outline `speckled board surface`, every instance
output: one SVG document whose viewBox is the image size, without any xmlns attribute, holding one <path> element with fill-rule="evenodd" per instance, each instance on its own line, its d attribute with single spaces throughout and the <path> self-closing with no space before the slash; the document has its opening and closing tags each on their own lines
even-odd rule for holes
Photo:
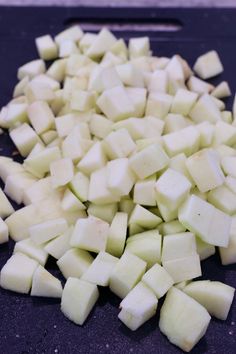
<svg viewBox="0 0 236 354">
<path fill-rule="evenodd" d="M 49 32 L 55 34 L 64 28 L 65 24 L 76 22 L 117 23 L 127 23 L 131 24 L 164 22 L 168 19 L 175 19 L 174 23 L 183 24 L 182 30 L 175 32 L 139 32 L 139 35 L 150 35 L 152 47 L 155 54 L 169 56 L 176 53 L 182 54 L 192 65 L 197 56 L 211 49 L 216 49 L 219 53 L 225 68 L 224 74 L 213 81 L 218 82 L 224 79 L 228 80 L 234 93 L 236 88 L 236 76 L 235 72 L 236 54 L 236 28 L 235 24 L 236 10 L 178 9 L 125 9 L 50 8 L 0 8 L 0 105 L 6 104 L 9 99 L 16 80 L 16 71 L 18 66 L 36 57 L 34 42 L 35 37 Z M 100 289 L 101 295 L 97 305 L 83 327 L 78 327 L 66 319 L 60 311 L 60 302 L 55 300 L 36 298 L 9 292 L 0 288 L 0 354 L 18 354 L 39 353 L 52 354 L 56 353 L 67 354 L 101 354 L 105 353 L 118 354 L 132 353 L 137 354 L 153 354 L 182 353 L 179 349 L 170 344 L 164 336 L 158 331 L 158 317 L 159 313 L 137 331 L 133 333 L 117 320 L 119 300 L 106 289 Z M 236 346 L 236 302 L 235 300 L 229 316 L 226 322 L 212 320 L 206 335 L 191 352 L 196 354 L 207 353 L 234 354 Z M 202 263 L 203 279 L 221 280 L 232 286 L 236 286 L 236 265 L 221 267 L 218 254 Z M 0 144 L 1 154 L 11 155 L 15 149 L 6 133 L 0 136 Z M 10 256 L 13 248 L 13 242 L 0 246 L 0 269 Z M 46 267 L 56 275 L 60 275 L 54 262 L 51 258 Z M 138 34 L 130 30 L 125 32 L 121 30 L 115 34 L 127 38 Z M 233 99 L 229 99 L 226 103 L 229 108 Z"/>
<path fill-rule="evenodd" d="M 129 2 L 126 0 L 69 0 L 0 0 L 0 5 L 4 5 L 33 6 L 92 6 L 99 6 L 103 7 L 107 6 L 118 7 L 181 7 L 222 7 L 222 0 L 159 0 L 129 0 Z M 223 7 L 236 7 L 235 0 L 224 0 Z"/>
</svg>

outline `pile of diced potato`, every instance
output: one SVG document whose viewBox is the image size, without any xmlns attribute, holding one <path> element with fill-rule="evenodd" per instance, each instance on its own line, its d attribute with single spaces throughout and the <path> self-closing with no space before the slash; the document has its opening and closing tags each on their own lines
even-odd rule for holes
<svg viewBox="0 0 236 354">
<path fill-rule="evenodd" d="M 0 127 L 9 130 L 10 137 L 24 160 L 21 164 L 8 157 L 0 156 L 0 176 L 5 184 L 4 192 L 0 189 L 0 243 L 8 241 L 8 234 L 16 242 L 13 255 L 2 268 L 0 282 L 2 288 L 31 295 L 61 298 L 61 311 L 73 322 L 82 326 L 99 297 L 98 286 L 106 286 L 121 299 L 119 318 L 130 330 L 135 330 L 156 314 L 159 299 L 166 296 L 160 312 L 159 327 L 171 342 L 188 352 L 206 332 L 211 316 L 223 320 L 227 318 L 234 295 L 234 288 L 220 282 L 207 280 L 193 280 L 201 275 L 201 262 L 215 253 L 218 247 L 223 266 L 236 262 L 236 103 L 232 112 L 226 110 L 222 99 L 232 94 L 225 80 L 215 87 L 204 80 L 222 73 L 223 67 L 217 52 L 210 51 L 197 59 L 192 71 L 187 62 L 177 54 L 171 58 L 152 56 L 148 37 L 131 38 L 127 46 L 123 39 L 117 39 L 106 27 L 97 34 L 83 32 L 78 25 L 59 33 L 54 39 L 49 34 L 35 39 L 40 59 L 31 61 L 18 69 L 18 83 L 15 87 L 12 100 L 0 111 Z M 53 257 L 66 281 L 63 289 L 61 282 L 45 269 L 49 255 Z M 15 211 L 7 198 L 25 206 Z M 44 60 L 53 60 L 47 67 Z"/>
</svg>

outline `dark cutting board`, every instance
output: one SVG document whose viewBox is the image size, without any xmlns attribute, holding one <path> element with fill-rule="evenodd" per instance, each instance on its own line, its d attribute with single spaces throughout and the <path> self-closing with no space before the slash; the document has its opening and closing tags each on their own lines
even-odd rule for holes
<svg viewBox="0 0 236 354">
<path fill-rule="evenodd" d="M 224 74 L 211 82 L 217 83 L 223 80 L 228 80 L 234 94 L 236 87 L 236 9 L 195 9 L 99 8 L 60 8 L 56 7 L 40 8 L 31 7 L 19 8 L 1 7 L 0 12 L 0 106 L 4 105 L 10 100 L 13 88 L 16 82 L 16 74 L 17 68 L 24 63 L 37 57 L 34 41 L 35 37 L 48 33 L 55 34 L 67 26 L 74 23 L 94 23 L 98 26 L 104 24 L 111 25 L 115 23 L 123 25 L 114 33 L 127 39 L 132 36 L 150 35 L 151 39 L 152 51 L 159 56 L 169 56 L 178 53 L 188 60 L 192 65 L 197 56 L 211 49 L 217 49 L 225 68 Z M 101 295 L 97 305 L 90 315 L 84 326 L 80 327 L 67 320 L 60 311 L 60 302 L 56 300 L 37 298 L 13 293 L 0 289 L 0 354 L 22 354 L 35 353 L 55 354 L 102 353 L 121 354 L 131 353 L 138 354 L 155 354 L 180 353 L 181 351 L 170 343 L 160 332 L 158 328 L 158 319 L 159 313 L 135 332 L 131 332 L 117 319 L 119 300 L 106 289 L 101 289 Z M 212 320 L 206 335 L 199 343 L 192 352 L 198 354 L 203 353 L 236 354 L 236 300 L 234 304 L 226 321 Z M 203 262 L 202 266 L 204 279 L 220 280 L 232 286 L 236 286 L 236 265 L 221 267 L 218 254 Z M 10 155 L 15 150 L 6 133 L 0 136 L 0 142 L 1 154 Z M 0 269 L 12 253 L 13 242 L 0 246 Z M 173 32 L 162 30 L 163 24 L 171 24 L 181 29 Z M 59 274 L 54 263 L 51 259 L 47 268 L 55 274 Z M 141 25 L 141 31 L 135 32 L 133 26 Z M 153 25 L 159 25 L 159 31 L 153 31 Z M 231 108 L 232 98 L 227 101 L 227 107 Z"/>
</svg>

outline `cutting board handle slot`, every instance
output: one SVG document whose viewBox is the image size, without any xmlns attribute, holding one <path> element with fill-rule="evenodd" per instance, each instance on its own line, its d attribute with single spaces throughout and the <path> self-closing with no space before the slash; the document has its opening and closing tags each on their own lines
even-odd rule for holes
<svg viewBox="0 0 236 354">
<path fill-rule="evenodd" d="M 131 19 L 123 18 L 89 18 L 85 18 L 81 19 L 74 17 L 70 17 L 64 20 L 64 26 L 69 27 L 75 25 L 80 25 L 84 31 L 100 31 L 104 27 L 116 32 L 122 31 L 143 32 L 176 32 L 182 30 L 183 24 L 180 20 L 176 19 L 168 18 L 154 18 L 129 18 Z"/>
</svg>

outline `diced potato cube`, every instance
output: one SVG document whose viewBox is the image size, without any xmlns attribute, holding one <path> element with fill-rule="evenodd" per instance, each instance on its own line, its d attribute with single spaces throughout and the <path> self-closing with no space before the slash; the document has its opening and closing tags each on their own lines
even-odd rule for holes
<svg viewBox="0 0 236 354">
<path fill-rule="evenodd" d="M 52 162 L 57 160 L 61 158 L 61 153 L 59 147 L 55 146 L 56 147 L 51 147 L 43 148 L 42 151 L 36 153 L 32 155 L 31 154 L 25 159 L 24 164 L 25 169 L 37 177 L 40 178 L 44 177 L 46 173 L 50 171 L 50 165 Z"/>
<path fill-rule="evenodd" d="M 79 41 L 82 37 L 83 36 L 83 32 L 80 26 L 76 25 L 71 27 L 70 27 L 61 32 L 55 36 L 55 42 L 59 45 L 62 41 L 67 40 L 69 39 L 74 41 L 75 42 Z"/>
<path fill-rule="evenodd" d="M 182 114 L 170 113 L 165 117 L 165 121 L 164 134 L 168 134 L 182 129 L 190 125 L 193 125 L 192 122 L 190 123 L 187 118 L 185 118 Z"/>
<path fill-rule="evenodd" d="M 51 78 L 53 77 L 48 76 L 48 72 L 47 74 L 41 74 L 35 77 L 31 80 L 31 82 L 44 84 L 52 89 L 55 93 L 59 91 L 60 92 L 61 92 L 60 87 L 60 85 L 57 79 Z"/>
<path fill-rule="evenodd" d="M 185 154 L 183 153 L 179 153 L 171 158 L 170 160 L 169 167 L 170 168 L 180 173 L 186 177 L 192 185 L 193 186 L 195 186 L 195 184 L 191 176 L 188 171 L 187 167 L 186 166 L 186 162 L 187 158 Z"/>
<path fill-rule="evenodd" d="M 12 255 L 7 262 L 3 267 L 1 271 L 0 282 L 1 287 L 5 289 L 21 293 L 29 293 L 31 287 L 33 275 L 39 263 L 31 258 L 30 258 L 25 255 L 20 253 L 15 253 L 17 254 Z"/>
<path fill-rule="evenodd" d="M 174 234 L 164 237 L 163 241 L 162 254 L 162 261 L 166 261 L 185 257 L 196 253 L 196 243 L 194 234 L 193 234 L 189 232 L 186 232 L 182 233 Z"/>
<path fill-rule="evenodd" d="M 107 154 L 110 159 L 114 159 L 118 158 L 127 157 L 134 151 L 136 146 L 128 131 L 127 130 L 123 128 L 111 133 L 105 137 L 104 141 L 103 142 L 106 154 Z"/>
<path fill-rule="evenodd" d="M 158 301 L 151 289 L 142 282 L 139 282 L 128 294 L 122 301 L 120 305 L 121 310 L 118 317 L 127 327 L 133 331 L 137 329 L 144 323 L 154 316 L 156 312 Z"/>
<path fill-rule="evenodd" d="M 215 123 L 218 121 L 222 120 L 221 118 L 221 114 L 219 109 L 215 103 L 212 99 L 212 96 L 211 96 L 207 94 L 203 94 L 194 105 L 189 114 L 190 118 L 196 123 L 200 123 L 205 121 L 209 121 L 211 123 Z"/>
<path fill-rule="evenodd" d="M 59 219 L 54 219 L 46 221 L 42 223 L 31 226 L 29 229 L 30 236 L 33 242 L 34 242 L 38 245 L 40 245 L 58 236 L 64 232 L 65 232 L 68 227 L 67 221 L 63 218 L 57 218 Z"/>
<path fill-rule="evenodd" d="M 16 242 L 14 249 L 14 253 L 20 252 L 20 253 L 24 254 L 29 257 L 34 259 L 40 264 L 43 266 L 45 265 L 48 258 L 48 253 L 44 250 L 43 246 L 39 245 L 38 245 L 31 240 L 31 238 L 29 238 Z"/>
<path fill-rule="evenodd" d="M 62 151 L 63 157 L 66 157 L 71 158 L 74 163 L 78 162 L 85 154 L 93 144 L 93 142 L 89 139 L 83 139 L 85 138 L 80 139 L 78 135 L 78 129 L 75 127 L 71 132 L 63 141 L 61 147 L 62 147 Z"/>
<path fill-rule="evenodd" d="M 48 130 L 53 127 L 55 119 L 52 111 L 47 103 L 43 101 L 36 101 L 29 106 L 28 111 L 29 119 L 33 127 L 37 133 L 38 134 L 40 134 Z"/>
<path fill-rule="evenodd" d="M 198 236 L 204 241 L 210 244 L 218 246 L 227 247 L 229 241 L 230 227 L 231 223 L 231 219 L 228 215 L 217 209 L 209 203 L 194 195 L 191 195 L 183 204 L 179 209 L 178 213 L 179 221 L 189 230 L 194 233 Z"/>
<path fill-rule="evenodd" d="M 162 218 L 165 222 L 169 222 L 175 220 L 178 216 L 178 208 L 172 208 L 167 206 L 159 201 L 157 201 L 157 203 L 158 209 Z"/>
<path fill-rule="evenodd" d="M 185 77 L 186 72 L 185 71 L 188 66 L 186 62 L 178 55 L 174 55 L 169 61 L 165 69 L 167 72 L 171 81 L 174 81 L 178 83 L 183 83 L 187 77 Z M 191 74 L 191 72 L 188 67 L 188 72 L 189 70 Z"/>
<path fill-rule="evenodd" d="M 50 170 L 52 186 L 53 188 L 57 188 L 63 186 L 64 186 L 70 182 L 73 178 L 74 174 L 74 166 L 72 160 L 69 158 L 64 158 L 52 162 L 50 165 Z"/>
<path fill-rule="evenodd" d="M 110 284 L 109 284 L 111 291 L 121 298 L 124 298 L 139 281 L 145 272 L 146 268 L 146 263 L 138 257 L 126 251 L 119 260 L 116 265 L 110 277 Z"/>
<path fill-rule="evenodd" d="M 97 66 L 92 72 L 89 79 L 88 88 L 90 90 L 94 90 L 99 93 L 101 93 L 106 90 L 115 87 L 119 86 L 123 86 L 118 74 L 115 68 L 113 67 L 107 67 Z"/>
<path fill-rule="evenodd" d="M 214 86 L 194 76 L 191 76 L 188 81 L 187 83 L 188 89 L 192 91 L 200 94 L 209 93 L 214 89 Z"/>
<path fill-rule="evenodd" d="M 66 189 L 62 199 L 61 200 L 61 206 L 63 210 L 70 212 L 74 212 L 80 210 L 85 210 L 86 208 L 84 204 L 80 201 L 70 189 Z"/>
<path fill-rule="evenodd" d="M 20 123 L 28 122 L 28 116 L 27 114 L 28 104 L 24 103 L 13 103 L 15 102 L 11 103 L 6 107 L 6 114 L 4 119 L 6 124 L 8 128 L 17 126 Z"/>
<path fill-rule="evenodd" d="M 19 80 L 20 80 L 27 76 L 31 79 L 36 76 L 46 71 L 46 66 L 44 61 L 40 59 L 35 59 L 37 60 L 34 60 L 25 64 L 18 69 L 17 76 Z"/>
<path fill-rule="evenodd" d="M 120 200 L 119 196 L 115 195 L 108 189 L 107 182 L 107 166 L 93 172 L 92 173 L 90 177 L 89 189 L 88 194 L 88 200 L 95 204 L 100 205 L 108 204 L 111 203 L 116 202 Z M 98 187 L 99 184 L 99 189 Z"/>
<path fill-rule="evenodd" d="M 110 133 L 113 123 L 102 115 L 94 114 L 90 120 L 89 125 L 91 133 L 92 134 L 98 138 L 104 138 Z"/>
<path fill-rule="evenodd" d="M 166 235 L 172 234 L 181 233 L 186 231 L 186 229 L 178 220 L 174 220 L 169 222 L 164 222 L 158 226 L 158 230 L 159 230 L 161 234 L 165 236 Z"/>
<path fill-rule="evenodd" d="M 133 186 L 135 181 L 135 177 L 129 165 L 129 161 L 128 158 L 119 158 L 108 162 L 107 167 L 107 187 L 111 192 L 120 197 L 121 196 L 125 196 L 129 194 Z"/>
<path fill-rule="evenodd" d="M 130 216 L 129 221 L 129 225 L 132 224 L 137 224 L 144 228 L 153 229 L 160 223 L 161 223 L 161 218 L 156 215 L 152 213 L 148 210 L 141 206 L 137 204 L 133 210 Z"/>
<path fill-rule="evenodd" d="M 190 174 L 197 186 L 199 190 L 203 193 L 213 189 L 223 184 L 225 178 L 220 166 L 219 160 L 217 155 L 213 149 L 205 149 L 201 150 L 188 158 L 186 162 L 186 166 Z"/>
<path fill-rule="evenodd" d="M 105 166 L 107 162 L 107 159 L 104 152 L 103 146 L 101 142 L 97 142 L 92 146 L 80 161 L 77 166 L 79 170 L 88 175 L 90 175 L 92 172 L 97 170 Z"/>
<path fill-rule="evenodd" d="M 215 97 L 220 99 L 223 98 L 227 97 L 231 95 L 231 91 L 229 86 L 227 82 L 225 81 L 223 81 L 215 87 L 211 94 Z"/>
<path fill-rule="evenodd" d="M 155 186 L 157 194 L 157 200 L 163 203 L 172 208 L 177 208 L 185 199 L 188 195 L 191 187 L 191 184 L 187 178 L 182 174 L 170 168 L 165 171 L 157 181 Z"/>
<path fill-rule="evenodd" d="M 136 38 L 131 38 L 129 41 L 129 56 L 131 59 L 144 56 L 149 56 L 150 46 L 150 42 L 148 37 L 140 37 Z"/>
<path fill-rule="evenodd" d="M 97 205 L 93 203 L 90 203 L 88 208 L 87 211 L 88 215 L 91 215 L 103 220 L 109 223 L 111 223 L 115 215 L 118 210 L 118 203 L 112 203 L 101 205 Z"/>
<path fill-rule="evenodd" d="M 181 153 L 185 153 L 187 157 L 188 156 L 192 155 L 194 152 L 198 151 L 199 147 L 200 139 L 200 134 L 196 127 L 194 126 L 189 126 L 178 131 L 164 135 L 163 140 L 164 146 L 169 156 L 171 157 Z"/>
<path fill-rule="evenodd" d="M 154 292 L 158 299 L 165 295 L 168 290 L 172 287 L 173 283 L 174 283 L 172 278 L 171 277 L 163 267 L 158 264 L 155 264 L 152 268 L 147 271 L 142 278 L 142 281 Z"/>
<path fill-rule="evenodd" d="M 235 289 L 221 282 L 215 281 L 202 280 L 204 281 L 198 281 L 192 282 L 185 287 L 183 291 L 194 299 L 199 303 L 206 308 L 210 315 L 214 316 L 219 319 L 226 320 L 233 300 L 234 296 Z"/>
<path fill-rule="evenodd" d="M 160 93 L 156 92 L 151 92 L 148 97 L 146 106 L 145 115 L 146 116 L 153 116 L 162 119 L 164 119 L 170 111 L 172 102 L 173 101 L 173 97 L 167 94 Z"/>
<path fill-rule="evenodd" d="M 57 264 L 60 270 L 65 278 L 73 277 L 80 278 L 93 262 L 93 258 L 88 251 L 75 248 L 72 248 L 65 252 L 61 258 L 57 261 Z"/>
<path fill-rule="evenodd" d="M 99 296 L 99 293 L 96 285 L 90 283 L 82 280 L 70 277 L 67 281 L 63 290 L 61 304 L 61 309 L 65 316 L 75 323 L 81 326 L 85 322 L 88 316 L 96 302 Z"/>
<path fill-rule="evenodd" d="M 36 182 L 36 178 L 33 177 L 30 173 L 26 172 L 21 172 L 23 173 L 18 173 L 10 175 L 6 179 L 4 191 L 8 197 L 9 197 L 13 200 L 18 204 L 21 204 L 23 200 L 24 192 L 25 190 L 31 186 Z"/>
<path fill-rule="evenodd" d="M 117 41 L 114 35 L 106 28 L 102 28 L 98 35 L 93 39 L 91 44 L 86 51 L 85 55 L 93 59 L 100 58 L 110 49 L 111 49 L 116 42 Z"/>
<path fill-rule="evenodd" d="M 94 252 L 98 253 L 101 251 L 105 251 L 108 234 L 109 228 L 109 224 L 102 220 L 93 216 L 90 216 L 86 219 L 80 219 L 77 221 L 71 237 L 71 241 L 70 242 L 72 247 L 78 247 L 85 250 Z"/>
<path fill-rule="evenodd" d="M 191 109 L 193 105 L 196 101 L 198 96 L 196 93 L 183 89 L 179 89 L 175 95 L 172 103 L 171 110 L 172 113 L 179 113 L 185 115 L 183 116 L 187 116 Z"/>
<path fill-rule="evenodd" d="M 51 297 L 52 298 L 61 298 L 62 292 L 62 287 L 61 282 L 44 268 L 43 268 L 40 264 L 34 273 L 32 283 L 31 296 Z"/>
<path fill-rule="evenodd" d="M 171 342 L 179 347 L 186 352 L 190 352 L 191 350 L 204 335 L 210 322 L 211 317 L 202 305 L 197 302 L 177 288 L 173 287 L 169 291 L 161 309 L 159 325 L 161 332 L 166 335 Z"/>
<path fill-rule="evenodd" d="M 151 268 L 154 264 L 162 262 L 161 261 L 162 236 L 155 232 L 157 230 L 152 230 L 145 232 L 140 231 L 136 230 L 138 232 L 142 232 L 128 238 L 127 243 L 125 250 L 137 256 L 147 262 L 147 269 Z M 133 225 L 137 225 L 135 224 L 130 224 Z M 131 236 L 131 231 L 130 234 Z"/>
<path fill-rule="evenodd" d="M 213 143 L 216 147 L 217 146 L 221 144 L 229 145 L 230 146 L 235 145 L 236 141 L 236 127 L 233 127 L 232 125 L 225 122 L 220 121 L 216 123 L 215 127 L 215 131 Z"/>
<path fill-rule="evenodd" d="M 117 258 L 113 256 L 108 253 L 101 251 L 94 260 L 93 262 L 85 272 L 82 276 L 81 279 L 97 285 L 104 286 L 108 286 L 111 274 L 112 274 L 114 268 L 118 261 L 118 258 Z"/>
<path fill-rule="evenodd" d="M 150 78 L 148 81 L 148 91 L 151 92 L 167 93 L 168 89 L 168 81 L 169 81 L 167 72 L 164 70 L 157 70 L 150 74 Z"/>
<path fill-rule="evenodd" d="M 10 158 L 3 156 L 1 156 L 1 160 L 2 158 L 0 165 L 0 177 L 4 183 L 5 183 L 8 176 L 13 174 L 25 172 L 24 169 L 24 167 L 18 162 L 14 161 Z"/>
<path fill-rule="evenodd" d="M 96 95 L 95 91 L 87 91 L 81 90 L 77 90 L 72 93 L 72 95 L 70 104 L 72 110 L 84 112 L 89 110 L 95 107 Z"/>
<path fill-rule="evenodd" d="M 146 105 L 146 101 L 147 91 L 145 88 L 135 87 L 126 87 L 126 93 L 127 93 L 129 98 L 133 104 L 134 108 L 133 115 L 134 117 L 138 117 L 140 118 L 144 116 L 145 109 Z"/>
<path fill-rule="evenodd" d="M 36 38 L 36 45 L 40 58 L 46 60 L 51 60 L 56 58 L 58 54 L 57 46 L 50 35 L 46 35 Z"/>
<path fill-rule="evenodd" d="M 47 84 L 40 82 L 34 81 L 32 81 L 26 86 L 25 91 L 25 95 L 29 103 L 39 102 L 44 101 L 42 102 L 50 103 L 56 98 L 55 93 L 48 83 Z"/>
<path fill-rule="evenodd" d="M 127 230 L 128 218 L 128 214 L 124 212 L 117 212 L 114 217 L 112 221 L 109 229 L 106 247 L 106 251 L 111 254 L 117 257 L 121 257 L 122 254 L 124 249 L 126 238 Z"/>
<path fill-rule="evenodd" d="M 212 204 L 217 208 L 221 210 L 227 214 L 231 215 L 235 214 L 236 210 L 236 202 L 235 193 L 234 193 L 227 187 L 223 185 L 222 185 L 209 192 L 208 197 L 208 201 Z"/>
<path fill-rule="evenodd" d="M 130 158 L 130 165 L 132 169 L 139 178 L 142 179 L 146 178 L 163 169 L 168 165 L 169 161 L 169 159 L 162 147 L 158 144 L 153 144 L 149 146 L 148 146 L 142 150 L 136 153 L 131 157 Z"/>
<path fill-rule="evenodd" d="M 223 67 L 221 62 L 219 56 L 216 51 L 212 50 L 198 57 L 194 65 L 194 71 L 203 79 L 208 79 L 217 75 L 223 72 Z"/>
<path fill-rule="evenodd" d="M 143 180 L 139 180 L 134 186 L 133 199 L 135 204 L 139 204 L 149 206 L 156 206 L 155 184 L 156 182 L 156 175 L 153 175 Z"/>
<path fill-rule="evenodd" d="M 69 227 L 64 233 L 48 242 L 44 248 L 46 252 L 58 260 L 60 258 L 71 248 L 70 244 L 70 240 L 73 229 L 73 226 Z"/>
<path fill-rule="evenodd" d="M 181 258 L 177 258 L 166 261 L 163 261 L 163 266 L 173 279 L 174 283 L 178 283 L 182 281 L 189 280 L 198 277 L 202 275 L 199 255 L 197 253 L 193 254 Z"/>
<path fill-rule="evenodd" d="M 25 157 L 30 153 L 33 148 L 40 140 L 40 139 L 36 133 L 27 123 L 23 123 L 23 124 L 16 128 L 12 130 L 11 131 L 9 135 L 17 148 L 23 157 Z"/>
<path fill-rule="evenodd" d="M 73 193 L 83 202 L 87 201 L 88 199 L 89 182 L 89 178 L 87 176 L 80 172 L 78 172 L 74 175 L 73 179 L 69 182 L 69 186 Z"/>
<path fill-rule="evenodd" d="M 205 121 L 201 123 L 196 125 L 197 129 L 199 130 L 200 136 L 200 148 L 204 148 L 209 147 L 212 145 L 215 131 L 215 126 L 207 121 Z"/>
<path fill-rule="evenodd" d="M 122 86 L 118 86 L 104 91 L 97 101 L 97 105 L 106 116 L 108 118 L 113 121 L 118 121 L 129 117 L 133 114 L 134 110 L 134 106 L 132 102 L 124 88 Z M 119 103 L 122 102 L 122 105 Z"/>
</svg>

